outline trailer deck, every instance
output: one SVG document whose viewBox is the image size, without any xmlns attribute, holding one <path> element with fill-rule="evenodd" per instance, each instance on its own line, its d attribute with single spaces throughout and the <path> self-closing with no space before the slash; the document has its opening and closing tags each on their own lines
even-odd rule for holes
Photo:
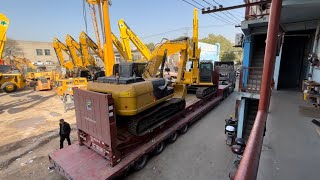
<svg viewBox="0 0 320 180">
<path fill-rule="evenodd" d="M 196 98 L 194 94 L 188 94 L 186 98 L 187 105 L 186 109 L 171 118 L 168 125 L 163 128 L 150 133 L 148 140 L 132 148 L 125 150 L 121 153 L 121 158 L 117 163 L 112 165 L 107 157 L 103 157 L 94 147 L 88 148 L 88 146 L 80 145 L 79 142 L 71 145 L 63 149 L 56 151 L 49 155 L 49 160 L 52 165 L 60 174 L 68 179 L 80 180 L 83 179 L 112 179 L 120 175 L 129 168 L 143 156 L 151 153 L 157 145 L 169 138 L 172 134 L 180 130 L 185 125 L 189 125 L 193 122 L 199 119 L 217 105 L 223 98 L 223 92 L 228 90 L 228 88 L 219 89 L 217 97 L 213 96 L 209 98 L 200 100 L 201 99 Z M 117 134 L 122 133 L 120 130 Z"/>
</svg>

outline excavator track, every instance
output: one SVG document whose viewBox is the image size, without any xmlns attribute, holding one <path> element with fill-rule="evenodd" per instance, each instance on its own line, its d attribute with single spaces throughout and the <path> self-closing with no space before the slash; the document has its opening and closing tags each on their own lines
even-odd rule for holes
<svg viewBox="0 0 320 180">
<path fill-rule="evenodd" d="M 186 103 L 184 99 L 174 98 L 173 98 L 156 107 L 151 109 L 146 112 L 141 113 L 128 119 L 128 128 L 129 132 L 133 134 L 133 135 L 140 136 L 153 129 L 159 126 L 165 122 L 167 118 L 171 116 L 184 109 L 185 109 Z"/>
<path fill-rule="evenodd" d="M 208 97 L 217 93 L 217 86 L 211 86 L 207 87 L 198 87 L 196 91 L 196 97 L 200 99 L 204 99 L 204 98 Z"/>
</svg>

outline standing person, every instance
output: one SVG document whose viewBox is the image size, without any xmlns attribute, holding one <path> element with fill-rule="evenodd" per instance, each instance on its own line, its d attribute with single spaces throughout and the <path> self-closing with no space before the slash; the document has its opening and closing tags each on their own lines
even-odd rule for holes
<svg viewBox="0 0 320 180">
<path fill-rule="evenodd" d="M 64 140 L 66 139 L 68 143 L 68 145 L 71 145 L 70 137 L 71 127 L 70 129 L 70 124 L 64 121 L 64 119 L 60 119 L 60 124 L 59 122 L 60 129 L 59 133 L 60 137 L 60 149 L 64 148 L 63 147 Z"/>
</svg>

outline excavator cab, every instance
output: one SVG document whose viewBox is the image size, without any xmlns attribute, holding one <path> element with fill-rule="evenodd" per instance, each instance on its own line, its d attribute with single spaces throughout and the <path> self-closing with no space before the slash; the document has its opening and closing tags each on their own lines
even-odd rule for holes
<svg viewBox="0 0 320 180">
<path fill-rule="evenodd" d="M 98 82 L 104 83 L 121 84 L 130 84 L 132 83 L 144 81 L 143 77 L 142 79 L 142 73 L 143 75 L 145 69 L 146 63 L 134 62 L 122 62 L 124 63 L 115 64 L 113 67 L 113 75 L 108 77 L 102 77 L 98 78 Z"/>
<path fill-rule="evenodd" d="M 211 83 L 213 80 L 213 63 L 210 61 L 202 61 L 200 62 L 199 71 L 200 69 L 199 73 L 199 77 L 200 83 Z"/>
</svg>

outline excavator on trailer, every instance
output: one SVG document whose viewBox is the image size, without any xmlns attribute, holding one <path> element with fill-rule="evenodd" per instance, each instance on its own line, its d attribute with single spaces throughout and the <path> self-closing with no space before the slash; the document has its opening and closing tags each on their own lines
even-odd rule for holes
<svg viewBox="0 0 320 180">
<path fill-rule="evenodd" d="M 106 43 L 103 48 L 105 66 L 106 70 L 106 77 L 101 77 L 95 82 L 89 82 L 87 88 L 90 91 L 112 94 L 115 104 L 115 109 L 118 124 L 124 124 L 131 133 L 135 135 L 141 135 L 147 131 L 160 125 L 162 121 L 185 108 L 185 104 L 186 88 L 184 84 L 177 84 L 171 85 L 160 73 L 160 77 L 156 77 L 159 67 L 163 70 L 167 55 L 178 52 L 181 52 L 181 57 L 182 61 L 187 61 L 187 56 L 190 42 L 187 38 L 169 41 L 169 40 L 157 46 L 151 55 L 145 59 L 149 59 L 147 65 L 131 61 L 132 62 L 123 62 L 112 66 L 113 68 L 108 70 L 111 64 L 114 65 L 114 59 L 112 43 L 111 39 L 112 35 L 110 28 L 109 16 L 107 11 L 104 11 L 104 28 L 105 35 L 104 39 Z M 89 1 L 87 2 L 101 3 L 105 10 L 107 9 L 107 1 Z M 138 45 L 137 39 L 132 39 L 132 40 L 136 46 L 143 47 Z"/>
<path fill-rule="evenodd" d="M 193 29 L 193 35 L 191 45 L 188 56 L 189 61 L 191 61 L 191 69 L 188 71 L 184 71 L 183 74 L 178 75 L 176 83 L 186 84 L 189 92 L 196 92 L 196 97 L 201 99 L 216 94 L 218 89 L 218 85 L 214 83 L 213 77 L 214 75 L 214 69 L 212 61 L 200 61 L 200 53 L 201 51 L 198 46 L 198 10 L 194 8 Z M 183 63 L 180 63 L 178 69 L 185 68 L 187 64 Z"/>
<path fill-rule="evenodd" d="M 26 85 L 25 80 L 22 73 L 14 73 L 0 72 L 0 84 L 1 90 L 7 93 L 11 93 L 16 91 L 17 89 L 24 88 Z M 0 14 L 0 62 L 1 66 L 5 66 L 3 61 L 2 58 L 3 53 L 6 40 L 6 32 L 8 28 L 10 20 L 3 14 Z"/>
</svg>

